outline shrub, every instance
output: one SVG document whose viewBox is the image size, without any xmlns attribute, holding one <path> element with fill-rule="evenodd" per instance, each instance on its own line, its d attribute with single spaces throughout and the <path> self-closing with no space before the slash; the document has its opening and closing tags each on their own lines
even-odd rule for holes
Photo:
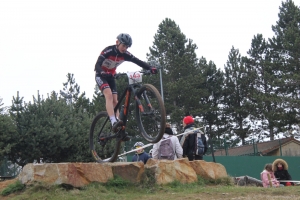
<svg viewBox="0 0 300 200">
<path fill-rule="evenodd" d="M 25 185 L 23 185 L 20 181 L 16 181 L 16 182 L 9 185 L 4 189 L 1 193 L 2 196 L 6 196 L 17 191 L 20 191 L 24 189 Z"/>
</svg>

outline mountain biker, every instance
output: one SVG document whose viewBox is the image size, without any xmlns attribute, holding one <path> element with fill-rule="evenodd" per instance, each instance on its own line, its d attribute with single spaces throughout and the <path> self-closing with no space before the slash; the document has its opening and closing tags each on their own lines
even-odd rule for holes
<svg viewBox="0 0 300 200">
<path fill-rule="evenodd" d="M 106 110 L 110 119 L 113 131 L 116 132 L 117 128 L 121 126 L 123 123 L 122 121 L 117 119 L 119 115 L 119 111 L 118 110 L 115 116 L 114 112 L 114 107 L 118 104 L 118 99 L 115 81 L 114 76 L 116 73 L 116 69 L 119 65 L 125 61 L 130 61 L 147 70 L 150 70 L 152 74 L 156 74 L 158 72 L 156 68 L 151 66 L 135 57 L 129 52 L 127 50 L 132 44 L 132 39 L 130 35 L 125 33 L 122 33 L 117 36 L 116 45 L 112 45 L 105 48 L 101 53 L 95 65 L 95 80 L 101 91 L 104 94 L 106 102 Z"/>
</svg>

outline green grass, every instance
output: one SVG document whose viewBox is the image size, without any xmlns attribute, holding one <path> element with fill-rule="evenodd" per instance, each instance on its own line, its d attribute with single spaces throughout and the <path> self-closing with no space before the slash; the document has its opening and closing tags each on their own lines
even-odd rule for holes
<svg viewBox="0 0 300 200">
<path fill-rule="evenodd" d="M 25 187 L 20 181 L 16 181 L 15 183 L 8 185 L 5 189 L 1 191 L 1 195 L 4 196 L 6 196 L 10 194 L 14 193 L 18 191 L 22 191 Z"/>
<path fill-rule="evenodd" d="M 132 200 L 136 199 L 140 200 L 159 199 L 157 200 L 170 199 L 174 200 L 189 199 L 253 199 L 257 200 L 270 199 L 300 199 L 300 187 L 296 186 L 277 188 L 247 187 L 234 185 L 231 178 L 229 177 L 222 179 L 208 181 L 198 177 L 198 182 L 187 184 L 181 183 L 177 181 L 164 185 L 153 184 L 153 180 L 148 180 L 138 184 L 136 183 L 131 183 L 116 176 L 114 179 L 110 180 L 106 183 L 92 183 L 80 189 L 71 187 L 66 185 L 49 185 L 38 183 L 24 187 L 20 182 L 10 185 L 3 190 L 1 194 L 8 188 L 10 188 L 10 194 L 7 196 L 0 196 L 0 200 L 1 198 L 16 200 L 38 200 L 42 199 L 53 200 L 64 200 L 103 199 L 107 200 L 114 199 L 126 200 L 128 199 Z M 16 186 L 21 184 L 22 188 L 18 186 Z"/>
</svg>

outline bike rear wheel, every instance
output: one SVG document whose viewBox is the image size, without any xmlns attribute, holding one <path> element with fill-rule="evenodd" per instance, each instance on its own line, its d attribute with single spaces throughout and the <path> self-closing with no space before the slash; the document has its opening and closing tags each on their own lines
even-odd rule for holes
<svg viewBox="0 0 300 200">
<path fill-rule="evenodd" d="M 136 100 L 136 117 L 139 129 L 142 135 L 148 142 L 153 143 L 159 142 L 163 135 L 165 130 L 166 118 L 164 103 L 163 104 L 162 98 L 159 92 L 153 85 L 149 84 L 145 84 L 138 90 L 137 96 L 141 103 L 141 108 Z"/>
<path fill-rule="evenodd" d="M 103 112 L 98 113 L 98 115 L 94 118 L 90 128 L 90 133 L 89 144 L 92 155 L 96 161 L 100 163 L 107 162 L 113 162 L 117 160 L 119 151 L 121 146 L 121 140 L 118 136 L 117 138 L 115 133 L 111 130 L 111 123 L 108 116 L 107 112 L 103 111 Z"/>
</svg>

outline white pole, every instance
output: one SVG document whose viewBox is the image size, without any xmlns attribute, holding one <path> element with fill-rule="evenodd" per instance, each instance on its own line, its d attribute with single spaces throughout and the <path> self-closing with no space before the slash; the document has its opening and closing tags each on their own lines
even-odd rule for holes
<svg viewBox="0 0 300 200">
<path fill-rule="evenodd" d="M 138 148 L 125 152 L 122 154 L 118 155 L 118 157 L 125 155 L 129 153 L 134 152 L 138 150 L 143 149 L 150 146 L 154 145 L 156 143 L 150 143 L 146 145 L 145 145 L 142 147 Z M 199 128 L 197 128 L 191 131 L 187 132 L 186 132 L 176 135 L 173 136 L 178 136 L 176 137 L 186 134 L 191 133 L 195 133 L 199 130 L 201 129 Z M 104 159 L 103 161 L 107 161 L 111 158 L 106 158 L 108 159 Z M 160 140 L 163 141 L 168 139 L 170 138 L 165 138 L 167 139 Z M 203 128 L 202 126 L 201 128 Z"/>
</svg>

